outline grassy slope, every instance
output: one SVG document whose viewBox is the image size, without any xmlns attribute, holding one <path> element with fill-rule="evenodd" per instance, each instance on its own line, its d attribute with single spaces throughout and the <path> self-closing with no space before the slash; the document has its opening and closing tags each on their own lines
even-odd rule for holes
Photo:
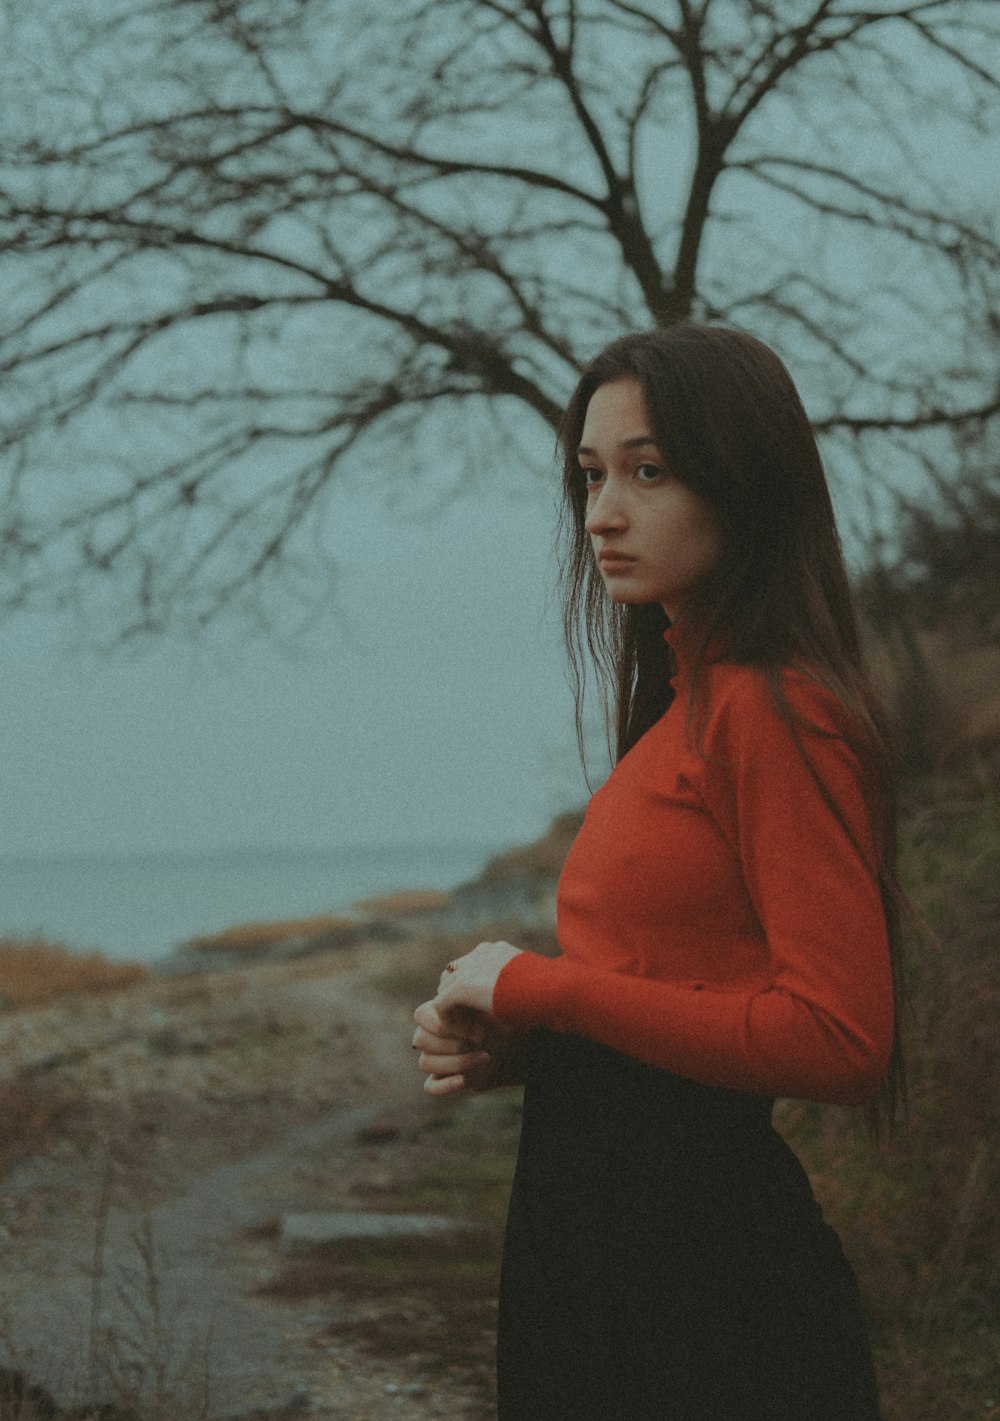
<svg viewBox="0 0 1000 1421">
<path fill-rule="evenodd" d="M 933 936 L 912 940 L 907 971 L 909 1002 L 905 1025 L 910 1085 L 910 1118 L 889 1150 L 866 1144 L 851 1113 L 791 1102 L 779 1107 L 779 1125 L 803 1158 L 858 1271 L 870 1311 L 882 1378 L 885 1421 L 989 1421 L 1000 1416 L 1000 1205 L 996 1143 L 1000 1136 L 1000 987 L 995 966 L 996 925 L 1000 920 L 1000 797 L 988 769 L 969 767 L 910 785 L 904 821 L 903 852 L 906 883 Z M 343 1291 L 354 1299 L 357 1319 L 375 1353 L 420 1353 L 431 1373 L 456 1371 L 478 1383 L 483 1419 L 491 1414 L 492 1325 L 500 1234 L 516 1139 L 517 1095 L 505 1092 L 443 1106 L 430 1133 L 420 1129 L 406 1144 L 405 1176 L 377 1206 L 449 1212 L 479 1220 L 484 1231 L 457 1236 L 452 1247 L 368 1245 L 294 1261 L 275 1282 L 290 1298 Z M 415 1001 L 427 987 L 422 979 L 383 981 L 383 987 Z M 0 1417 L 27 1414 L 0 1401 Z"/>
<path fill-rule="evenodd" d="M 906 972 L 908 997 L 904 1028 L 910 1102 L 909 1116 L 889 1148 L 878 1149 L 861 1141 L 844 1114 L 793 1103 L 780 1107 L 781 1126 L 813 1174 L 818 1191 L 857 1268 L 869 1307 L 881 1366 L 887 1421 L 979 1421 L 1000 1416 L 1000 1209 L 997 1166 L 1000 1129 L 1000 983 L 996 969 L 996 936 L 1000 913 L 1000 799 L 985 768 L 967 767 L 963 772 L 914 784 L 904 818 L 903 861 L 906 884 L 929 934 L 912 934 Z"/>
<path fill-rule="evenodd" d="M 905 1039 L 909 1081 L 909 1115 L 889 1147 L 868 1144 L 855 1113 L 790 1101 L 779 1105 L 777 1123 L 806 1163 L 828 1216 L 841 1235 L 857 1270 L 870 1313 L 880 1370 L 886 1421 L 982 1421 L 1000 1417 L 1000 1209 L 996 1143 L 1000 1136 L 1000 988 L 995 967 L 996 924 L 1000 921 L 1000 800 L 986 771 L 970 767 L 945 779 L 928 779 L 911 786 L 903 824 L 903 861 L 907 887 L 929 933 L 913 935 L 908 952 Z M 493 1247 L 483 1250 L 482 1241 L 448 1261 L 436 1279 L 425 1271 L 426 1260 L 398 1260 L 389 1273 L 405 1292 L 407 1276 L 420 1275 L 427 1303 L 437 1294 L 436 1317 L 448 1317 L 452 1355 L 488 1361 L 489 1343 L 481 1341 L 483 1312 L 488 1312 L 515 1134 L 501 1100 L 483 1098 L 447 1108 L 438 1142 L 439 1159 L 414 1177 L 395 1205 L 471 1212 L 492 1226 Z M 462 1295 L 467 1329 L 446 1301 Z"/>
</svg>

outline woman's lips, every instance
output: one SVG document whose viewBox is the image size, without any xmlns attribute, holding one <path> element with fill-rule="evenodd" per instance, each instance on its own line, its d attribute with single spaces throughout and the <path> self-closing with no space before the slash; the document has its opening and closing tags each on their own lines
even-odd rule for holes
<svg viewBox="0 0 1000 1421">
<path fill-rule="evenodd" d="M 610 571 L 615 570 L 620 570 L 635 564 L 637 560 L 634 556 L 612 551 L 604 551 L 599 554 L 599 563 L 602 569 Z"/>
</svg>

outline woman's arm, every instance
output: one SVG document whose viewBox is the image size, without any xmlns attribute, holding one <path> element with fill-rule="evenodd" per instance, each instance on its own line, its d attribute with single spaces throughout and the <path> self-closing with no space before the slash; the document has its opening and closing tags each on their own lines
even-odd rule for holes
<svg viewBox="0 0 1000 1421">
<path fill-rule="evenodd" d="M 793 708 L 816 729 L 799 731 L 808 764 L 760 678 L 743 677 L 706 734 L 705 805 L 739 857 L 747 890 L 763 931 L 767 954 L 764 972 L 750 983 L 653 981 L 574 962 L 570 953 L 554 960 L 523 952 L 502 963 L 494 978 L 489 1006 L 499 1022 L 519 1028 L 540 1025 L 589 1037 L 663 1069 L 710 1084 L 758 1093 L 855 1105 L 875 1092 L 886 1070 L 892 1037 L 892 980 L 884 916 L 875 874 L 877 858 L 860 761 L 843 734 L 843 714 L 831 695 L 798 676 L 785 686 Z"/>
</svg>

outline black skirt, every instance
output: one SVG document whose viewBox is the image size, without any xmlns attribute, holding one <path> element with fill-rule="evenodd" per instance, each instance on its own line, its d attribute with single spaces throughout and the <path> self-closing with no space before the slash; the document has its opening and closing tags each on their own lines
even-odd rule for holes
<svg viewBox="0 0 1000 1421">
<path fill-rule="evenodd" d="M 880 1415 L 871 1355 L 854 1276 L 833 1230 L 825 1223 L 800 1163 L 771 1125 L 771 1100 L 699 1085 L 574 1036 L 539 1030 L 531 1034 L 521 1141 L 504 1244 L 498 1337 L 499 1421 L 813 1421 L 877 1421 Z"/>
</svg>

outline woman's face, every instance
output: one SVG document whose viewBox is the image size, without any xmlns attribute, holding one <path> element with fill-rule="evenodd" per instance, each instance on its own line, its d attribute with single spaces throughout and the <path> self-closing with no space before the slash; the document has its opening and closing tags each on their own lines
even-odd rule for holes
<svg viewBox="0 0 1000 1421">
<path fill-rule="evenodd" d="M 612 600 L 622 603 L 660 603 L 672 622 L 676 620 L 687 598 L 719 561 L 721 541 L 716 515 L 708 502 L 671 474 L 652 437 L 641 383 L 628 377 L 599 386 L 588 403 L 578 456 L 587 491 L 586 525 L 604 584 Z"/>
</svg>

